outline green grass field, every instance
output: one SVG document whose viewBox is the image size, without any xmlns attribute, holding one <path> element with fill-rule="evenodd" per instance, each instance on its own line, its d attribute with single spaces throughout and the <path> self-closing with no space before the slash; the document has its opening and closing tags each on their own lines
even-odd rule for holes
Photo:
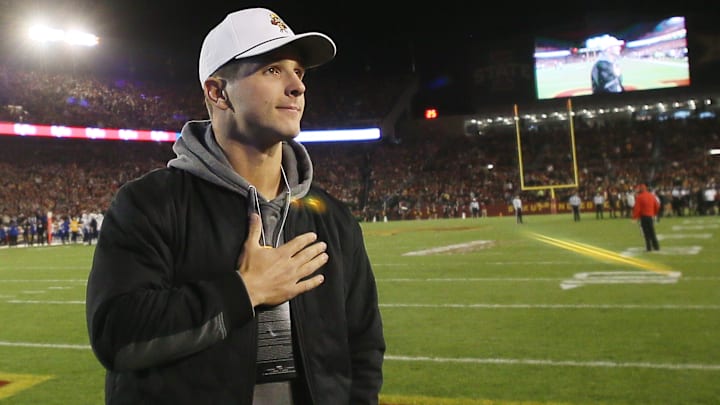
<svg viewBox="0 0 720 405">
<path fill-rule="evenodd" d="M 646 254 L 639 227 L 629 219 L 597 219 L 587 212 L 580 223 L 573 222 L 570 214 L 525 216 L 525 224 L 517 225 L 512 217 L 413 221 L 363 224 L 367 245 L 376 273 L 388 347 L 381 404 L 503 405 L 574 404 L 672 405 L 720 404 L 720 216 L 664 218 L 657 225 L 662 251 Z M 0 249 L 0 404 L 102 405 L 104 372 L 89 349 L 84 318 L 85 283 L 94 247 L 76 245 L 49 247 Z"/>
<path fill-rule="evenodd" d="M 623 72 L 623 83 L 627 90 L 643 90 L 683 86 L 689 85 L 689 68 L 687 62 L 662 60 L 625 58 L 620 61 Z M 590 74 L 592 67 L 592 62 L 568 63 L 556 69 L 549 68 L 536 70 L 536 77 L 538 85 L 537 93 L 539 99 L 588 95 L 592 93 L 590 78 Z"/>
</svg>

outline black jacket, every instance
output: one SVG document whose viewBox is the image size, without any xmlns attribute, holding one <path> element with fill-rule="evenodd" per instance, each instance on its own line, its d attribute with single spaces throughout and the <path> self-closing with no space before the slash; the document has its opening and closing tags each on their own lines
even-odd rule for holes
<svg viewBox="0 0 720 405">
<path fill-rule="evenodd" d="M 179 169 L 171 167 L 157 170 L 124 185 L 118 192 L 106 214 L 97 245 L 87 288 L 87 318 L 90 340 L 94 352 L 106 369 L 106 403 L 111 404 L 251 404 L 255 377 L 257 338 L 257 321 L 241 278 L 236 273 L 237 261 L 248 232 L 248 199 L 244 196 Z M 375 281 L 359 225 L 346 205 L 313 185 L 305 196 L 291 202 L 283 232 L 285 241 L 307 231 L 317 232 L 319 240 L 326 242 L 329 261 L 319 270 L 326 278 L 322 285 L 291 300 L 290 304 L 296 358 L 301 364 L 299 377 L 313 404 L 376 404 L 382 383 L 382 365 L 385 346 Z"/>
<path fill-rule="evenodd" d="M 617 72 L 615 64 L 609 60 L 601 59 L 594 64 L 591 73 L 592 94 L 605 93 L 619 93 L 625 91 L 622 82 L 622 75 Z"/>
</svg>

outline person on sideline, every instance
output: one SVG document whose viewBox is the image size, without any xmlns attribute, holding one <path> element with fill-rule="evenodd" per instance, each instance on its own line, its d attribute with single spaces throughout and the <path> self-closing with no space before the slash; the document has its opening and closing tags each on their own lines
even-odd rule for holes
<svg viewBox="0 0 720 405">
<path fill-rule="evenodd" d="M 636 198 L 635 194 L 633 190 L 629 188 L 625 193 L 625 212 L 624 216 L 631 219 L 634 208 L 636 202 Z"/>
<path fill-rule="evenodd" d="M 480 215 L 480 203 L 477 197 L 473 195 L 471 198 L 470 206 L 471 216 L 473 218 L 478 218 Z"/>
<path fill-rule="evenodd" d="M 580 221 L 580 209 L 582 201 L 577 191 L 575 191 L 569 199 L 569 205 L 571 206 L 573 214 L 573 219 L 575 222 Z"/>
<path fill-rule="evenodd" d="M 517 193 L 512 200 L 512 204 L 515 214 L 516 219 L 516 223 L 521 224 L 523 223 L 522 206 L 522 200 L 521 200 L 519 195 Z"/>
<path fill-rule="evenodd" d="M 659 250 L 659 243 L 655 233 L 654 222 L 660 208 L 658 199 L 650 192 L 644 184 L 638 185 L 638 193 L 635 199 L 635 204 L 633 210 L 633 219 L 639 221 L 643 234 L 646 246 L 646 251 Z"/>
<path fill-rule="evenodd" d="M 597 191 L 593 198 L 593 201 L 596 215 L 596 219 L 604 219 L 604 208 L 605 198 L 602 192 L 601 191 Z"/>
<path fill-rule="evenodd" d="M 173 148 L 177 156 L 166 165 L 125 184 L 118 190 L 104 218 L 87 285 L 86 314 L 91 347 L 106 371 L 105 394 L 107 404 L 295 404 L 377 404 L 383 380 L 384 337 L 375 278 L 364 244 L 361 227 L 345 204 L 313 184 L 313 165 L 305 147 L 296 141 L 305 107 L 305 72 L 332 60 L 337 50 L 333 41 L 322 33 L 295 34 L 279 15 L 265 8 L 250 8 L 231 13 L 205 36 L 199 56 L 199 77 L 210 119 L 187 122 Z"/>
</svg>

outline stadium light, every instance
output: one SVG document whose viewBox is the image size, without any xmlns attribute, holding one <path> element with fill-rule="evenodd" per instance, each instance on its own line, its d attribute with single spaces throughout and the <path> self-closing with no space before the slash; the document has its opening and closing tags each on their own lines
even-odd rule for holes
<svg viewBox="0 0 720 405">
<path fill-rule="evenodd" d="M 26 123 L 19 123 L 0 121 L 0 135 L 36 137 L 45 137 L 87 139 L 98 139 L 132 141 L 174 142 L 182 133 L 176 132 L 157 130 L 146 130 L 66 126 L 52 125 L 42 125 Z M 301 143 L 324 142 L 376 141 L 382 138 L 381 128 L 367 128 L 301 131 L 296 140 Z"/>
<path fill-rule="evenodd" d="M 76 45 L 90 47 L 98 46 L 99 38 L 92 34 L 75 30 L 64 30 L 41 25 L 35 25 L 30 28 L 29 33 L 30 38 L 36 41 L 43 42 L 64 42 L 70 45 Z"/>
<path fill-rule="evenodd" d="M 425 111 L 424 115 L 425 119 L 431 120 L 429 119 L 435 119 L 439 117 L 438 110 L 435 108 L 427 108 Z"/>
</svg>

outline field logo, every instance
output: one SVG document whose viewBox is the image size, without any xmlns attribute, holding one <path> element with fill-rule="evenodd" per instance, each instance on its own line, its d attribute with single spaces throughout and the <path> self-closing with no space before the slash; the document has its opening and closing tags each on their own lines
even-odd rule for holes
<svg viewBox="0 0 720 405">
<path fill-rule="evenodd" d="M 592 284 L 675 284 L 681 276 L 681 272 L 670 272 L 666 274 L 638 271 L 608 271 L 606 272 L 592 272 L 576 273 L 572 279 L 564 280 L 560 285 L 563 290 L 570 289 Z"/>
<path fill-rule="evenodd" d="M 702 246 L 672 246 L 666 247 L 664 246 L 661 250 L 652 252 L 653 255 L 681 256 L 690 255 L 695 255 L 699 254 L 702 250 Z M 647 254 L 646 248 L 642 247 L 631 247 L 622 252 L 623 255 L 628 256 L 639 256 Z"/>
<path fill-rule="evenodd" d="M 657 236 L 660 241 L 664 240 L 675 239 L 708 239 L 712 238 L 712 234 L 708 233 L 697 233 L 693 234 L 658 234 Z"/>
<path fill-rule="evenodd" d="M 645 271 L 584 272 L 575 274 L 573 279 L 565 280 L 560 285 L 564 290 L 578 287 L 589 284 L 616 284 L 639 283 L 676 283 L 680 276 L 680 272 L 672 271 L 664 265 L 630 257 L 594 246 L 581 243 L 558 239 L 539 234 L 531 234 L 534 239 L 560 248 L 568 250 L 602 261 L 616 263 L 638 268 Z"/>
<path fill-rule="evenodd" d="M 10 397 L 20 392 L 52 378 L 52 376 L 23 374 L 8 374 L 0 373 L 0 400 Z"/>
<path fill-rule="evenodd" d="M 627 265 L 644 270 L 660 274 L 667 274 L 672 270 L 662 264 L 647 261 L 627 256 L 594 246 L 572 241 L 567 241 L 539 234 L 531 234 L 531 236 L 537 240 L 557 247 L 575 252 L 601 261 L 616 263 Z"/>
<path fill-rule="evenodd" d="M 425 256 L 434 254 L 449 253 L 465 253 L 485 248 L 491 247 L 494 245 L 494 241 L 484 240 L 478 240 L 469 242 L 451 245 L 443 246 L 417 251 L 413 251 L 402 254 L 402 256 Z"/>
</svg>

